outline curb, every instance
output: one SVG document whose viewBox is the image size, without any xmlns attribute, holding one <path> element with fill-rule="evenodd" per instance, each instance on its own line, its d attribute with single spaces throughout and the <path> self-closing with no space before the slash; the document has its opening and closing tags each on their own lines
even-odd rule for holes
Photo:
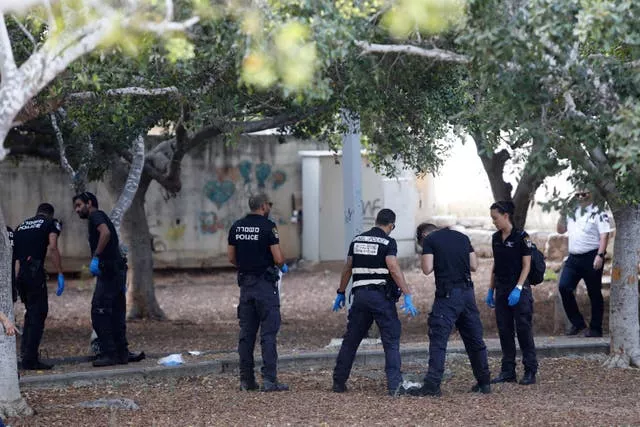
<svg viewBox="0 0 640 427">
<path fill-rule="evenodd" d="M 163 378 L 170 378 L 220 374 L 237 372 L 239 362 L 237 357 L 233 357 L 169 367 L 163 366 L 156 366 L 137 368 L 132 367 L 57 374 L 32 375 L 20 378 L 20 388 L 31 388 L 82 387 L 104 382 L 122 383 Z M 572 355 L 605 354 L 609 352 L 609 339 L 574 339 L 539 337 L 535 340 L 538 357 L 560 357 Z M 290 369 L 311 368 L 316 369 L 333 368 L 337 355 L 337 351 L 299 353 L 281 355 L 278 361 L 279 369 Z M 428 357 L 428 342 L 420 346 L 416 344 L 399 348 L 404 363 L 415 363 L 427 365 Z M 384 366 L 384 352 L 381 348 L 380 349 L 359 350 L 354 361 L 355 366 Z M 499 357 L 502 353 L 497 339 L 487 339 L 488 357 Z M 447 349 L 447 354 L 466 354 L 463 344 L 459 341 L 451 341 Z M 261 358 L 256 358 L 256 366 L 261 365 Z"/>
</svg>

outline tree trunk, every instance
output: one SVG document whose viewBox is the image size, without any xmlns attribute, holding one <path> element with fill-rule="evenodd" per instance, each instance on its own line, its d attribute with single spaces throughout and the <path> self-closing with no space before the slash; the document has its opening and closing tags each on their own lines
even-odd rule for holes
<svg viewBox="0 0 640 427">
<path fill-rule="evenodd" d="M 123 228 L 124 240 L 129 243 L 129 285 L 127 296 L 128 318 L 133 319 L 148 318 L 158 320 L 163 320 L 167 318 L 156 300 L 153 276 L 152 239 L 148 224 L 144 205 L 146 193 L 152 180 L 144 173 L 140 180 L 136 194 L 129 209 L 124 215 Z M 112 170 L 108 186 L 115 196 L 119 195 L 127 178 L 127 169 L 119 162 Z"/>
<path fill-rule="evenodd" d="M 15 336 L 7 336 L 4 330 L 0 328 L 0 418 L 11 416 L 33 415 L 32 411 L 20 394 L 17 367 L 16 342 Z M 10 320 L 14 322 L 13 306 L 11 288 L 11 250 L 2 210 L 0 208 L 0 311 L 6 315 Z"/>
<path fill-rule="evenodd" d="M 640 367 L 640 334 L 638 298 L 638 251 L 640 247 L 640 205 L 631 205 L 612 210 L 617 229 L 615 234 L 610 297 L 610 329 L 611 337 L 609 358 L 604 365 L 608 367 L 626 367 L 633 366 Z"/>
<path fill-rule="evenodd" d="M 483 135 L 480 131 L 472 131 L 472 137 L 476 145 L 477 152 L 482 162 L 484 168 L 489 180 L 493 196 L 495 201 L 507 200 L 511 200 L 512 185 L 504 181 L 503 177 L 505 162 L 510 159 L 510 154 L 504 149 L 498 152 L 494 152 L 486 141 Z"/>
</svg>

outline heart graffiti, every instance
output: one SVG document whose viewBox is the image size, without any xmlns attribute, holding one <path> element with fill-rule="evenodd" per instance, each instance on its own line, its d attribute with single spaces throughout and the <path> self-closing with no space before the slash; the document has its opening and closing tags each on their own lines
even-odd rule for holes
<svg viewBox="0 0 640 427">
<path fill-rule="evenodd" d="M 207 198 L 213 202 L 219 208 L 227 202 L 233 195 L 235 191 L 235 184 L 230 180 L 224 180 L 222 181 L 209 181 L 205 184 L 204 189 L 205 194 Z"/>
</svg>

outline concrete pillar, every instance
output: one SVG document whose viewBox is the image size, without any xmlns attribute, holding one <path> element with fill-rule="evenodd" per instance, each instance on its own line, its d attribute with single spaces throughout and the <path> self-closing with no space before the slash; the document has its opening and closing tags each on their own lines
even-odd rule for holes
<svg viewBox="0 0 640 427">
<path fill-rule="evenodd" d="M 320 261 L 320 213 L 321 175 L 320 158 L 315 151 L 302 151 L 298 154 L 302 157 L 302 192 L 303 198 L 302 219 L 303 223 L 302 240 L 302 255 L 303 259 L 314 262 Z"/>
</svg>

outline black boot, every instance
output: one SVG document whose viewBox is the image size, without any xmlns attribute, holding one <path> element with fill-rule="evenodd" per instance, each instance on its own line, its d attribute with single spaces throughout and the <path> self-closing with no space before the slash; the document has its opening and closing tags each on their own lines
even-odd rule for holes
<svg viewBox="0 0 640 427">
<path fill-rule="evenodd" d="M 253 380 L 241 380 L 240 385 L 240 390 L 243 391 L 255 391 L 259 389 L 259 386 L 255 380 L 256 379 L 251 379 Z"/>
<path fill-rule="evenodd" d="M 520 382 L 519 383 L 519 384 L 524 385 L 531 385 L 536 383 L 536 374 L 532 372 L 525 372 L 524 376 Z"/>
<path fill-rule="evenodd" d="M 103 367 L 116 365 L 118 363 L 117 358 L 108 355 L 102 354 L 91 363 L 95 367 Z"/>
<path fill-rule="evenodd" d="M 263 385 L 261 391 L 264 392 L 289 391 L 289 387 L 287 384 L 281 383 L 276 380 L 272 381 L 266 379 L 263 381 Z"/>
<path fill-rule="evenodd" d="M 517 378 L 515 372 L 501 372 L 498 376 L 491 380 L 491 384 L 503 383 L 510 382 L 517 382 Z"/>
<path fill-rule="evenodd" d="M 407 394 L 414 396 L 426 396 L 437 397 L 441 396 L 441 391 L 440 386 L 432 383 L 428 381 L 425 381 L 422 387 L 411 388 L 407 390 Z"/>
<path fill-rule="evenodd" d="M 40 361 L 41 360 L 37 360 L 35 361 L 22 361 L 21 366 L 22 370 L 51 370 L 54 366 Z"/>
<path fill-rule="evenodd" d="M 342 393 L 347 392 L 347 388 L 345 383 L 341 383 L 334 380 L 332 388 L 332 391 L 336 393 Z"/>
<path fill-rule="evenodd" d="M 491 388 L 490 384 L 484 384 L 476 383 L 471 389 L 470 391 L 476 393 L 486 394 L 490 394 L 491 392 Z"/>
</svg>

